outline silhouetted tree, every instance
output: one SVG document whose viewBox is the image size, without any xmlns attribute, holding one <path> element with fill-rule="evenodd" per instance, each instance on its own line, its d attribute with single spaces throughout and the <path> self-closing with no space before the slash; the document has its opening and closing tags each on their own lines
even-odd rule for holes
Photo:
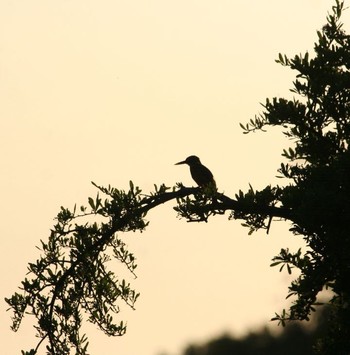
<svg viewBox="0 0 350 355">
<path fill-rule="evenodd" d="M 225 335 L 209 341 L 202 345 L 190 345 L 184 350 L 183 355 L 273 355 L 296 355 L 310 355 L 313 351 L 315 341 L 324 331 L 326 325 L 324 315 L 321 315 L 312 328 L 307 328 L 300 323 L 291 323 L 282 330 L 281 334 L 273 335 L 267 327 L 257 332 L 252 332 L 243 337 L 237 338 L 229 335 Z"/>
<path fill-rule="evenodd" d="M 62 207 L 47 242 L 41 241 L 42 256 L 28 267 L 28 276 L 22 283 L 21 291 L 6 300 L 14 312 L 12 330 L 17 330 L 25 313 L 32 313 L 37 320 L 36 329 L 40 340 L 35 349 L 23 354 L 35 354 L 44 340 L 48 340 L 47 351 L 51 354 L 68 354 L 73 347 L 77 354 L 86 354 L 87 338 L 80 331 L 84 317 L 109 335 L 122 335 L 125 331 L 125 323 L 115 322 L 112 316 L 118 314 L 120 301 L 133 308 L 138 295 L 129 282 L 119 278 L 110 268 L 111 259 L 118 261 L 134 275 L 136 266 L 134 255 L 128 251 L 121 237 L 123 232 L 143 230 L 149 225 L 145 218 L 149 210 L 172 199 L 177 199 L 176 210 L 179 216 L 191 221 L 207 221 L 210 216 L 230 210 L 230 219 L 242 219 L 251 232 L 263 228 L 268 229 L 272 219 L 277 217 L 292 222 L 291 231 L 305 239 L 308 248 L 306 252 L 283 249 L 272 263 L 290 271 L 296 267 L 301 275 L 290 285 L 288 295 L 296 298 L 289 310 L 275 316 L 283 324 L 289 320 L 307 320 L 317 304 L 317 294 L 326 287 L 334 292 L 332 300 L 331 331 L 318 345 L 318 350 L 324 354 L 350 354 L 350 226 L 350 154 L 349 150 L 350 128 L 350 37 L 343 31 L 340 19 L 344 6 L 343 1 L 337 0 L 327 19 L 327 23 L 318 34 L 318 41 L 315 45 L 315 55 L 298 55 L 291 59 L 280 54 L 278 62 L 298 72 L 292 88 L 296 97 L 291 100 L 276 98 L 266 101 L 263 113 L 242 126 L 246 133 L 272 126 L 280 126 L 294 146 L 282 153 L 287 162 L 282 163 L 279 172 L 288 182 L 283 186 L 268 186 L 261 191 L 238 192 L 234 199 L 207 188 L 187 188 L 179 184 L 171 190 L 163 185 L 147 196 L 131 183 L 129 191 L 95 185 L 104 197 L 89 198 L 89 206 L 71 210 Z"/>
</svg>

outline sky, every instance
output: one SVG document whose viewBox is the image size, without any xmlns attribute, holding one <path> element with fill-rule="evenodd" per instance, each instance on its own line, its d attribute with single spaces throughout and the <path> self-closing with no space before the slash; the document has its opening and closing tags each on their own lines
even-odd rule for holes
<svg viewBox="0 0 350 355">
<path fill-rule="evenodd" d="M 292 97 L 290 90 L 295 73 L 275 63 L 279 52 L 292 56 L 311 49 L 334 1 L 328 0 L 261 1 L 257 0 L 176 0 L 123 1 L 119 0 L 1 0 L 0 5 L 0 135 L 1 164 L 0 185 L 1 244 L 0 273 L 0 337 L 4 355 L 14 355 L 36 346 L 32 318 L 27 316 L 17 334 L 10 330 L 11 316 L 3 299 L 14 293 L 26 275 L 27 265 L 38 257 L 37 245 L 47 237 L 61 206 L 85 205 L 89 196 L 95 196 L 96 190 L 90 182 L 127 189 L 130 179 L 146 193 L 153 189 L 153 184 L 173 186 L 178 182 L 193 186 L 188 167 L 173 164 L 192 154 L 198 155 L 214 174 L 219 190 L 232 197 L 239 189 L 248 190 L 249 184 L 258 189 L 270 184 L 285 183 L 276 177 L 282 150 L 292 145 L 277 128 L 244 136 L 239 126 L 260 113 L 266 97 Z M 91 354 L 154 355 L 177 355 L 190 342 L 201 342 L 224 333 L 238 336 L 271 323 L 270 318 L 289 304 L 285 298 L 290 277 L 269 266 L 273 256 L 285 247 L 295 250 L 304 246 L 302 240 L 289 232 L 289 222 L 273 221 L 269 236 L 262 231 L 249 236 L 239 221 L 228 221 L 227 216 L 218 216 L 203 224 L 189 224 L 177 218 L 171 202 L 148 213 L 150 225 L 144 233 L 130 233 L 122 236 L 138 260 L 138 279 L 130 280 L 141 295 L 134 311 L 124 309 L 120 316 L 128 325 L 127 334 L 120 338 L 108 338 L 92 325 L 86 325 Z M 343 19 L 349 20 L 349 11 Z"/>
</svg>

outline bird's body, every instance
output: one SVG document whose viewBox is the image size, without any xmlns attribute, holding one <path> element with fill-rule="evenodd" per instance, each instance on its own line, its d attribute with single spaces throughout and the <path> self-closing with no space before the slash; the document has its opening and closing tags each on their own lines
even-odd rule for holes
<svg viewBox="0 0 350 355">
<path fill-rule="evenodd" d="M 211 185 L 215 187 L 216 186 L 215 181 L 213 175 L 209 169 L 203 165 L 201 164 L 200 159 L 196 156 L 192 155 L 187 158 L 183 161 L 176 163 L 175 165 L 185 164 L 189 165 L 192 178 L 200 187 Z"/>
</svg>

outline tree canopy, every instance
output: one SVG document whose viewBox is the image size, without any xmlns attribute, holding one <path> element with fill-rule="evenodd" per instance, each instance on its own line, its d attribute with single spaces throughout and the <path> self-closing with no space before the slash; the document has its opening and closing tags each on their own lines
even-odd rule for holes
<svg viewBox="0 0 350 355">
<path fill-rule="evenodd" d="M 342 28 L 341 18 L 345 2 L 336 0 L 325 26 L 319 31 L 313 54 L 306 53 L 290 58 L 280 54 L 277 62 L 297 72 L 292 89 L 294 99 L 275 98 L 266 100 L 263 112 L 246 124 L 240 124 L 245 132 L 264 131 L 270 126 L 280 126 L 292 147 L 282 152 L 284 159 L 279 170 L 284 183 L 280 186 L 269 186 L 258 192 L 251 187 L 247 192 L 239 191 L 233 199 L 209 188 L 189 188 L 179 184 L 172 188 L 161 185 L 146 195 L 130 181 L 129 191 L 95 185 L 98 190 L 97 197 L 88 199 L 88 206 L 61 209 L 47 241 L 41 241 L 41 257 L 28 265 L 28 276 L 22 281 L 21 290 L 5 300 L 14 312 L 12 330 L 17 331 L 26 312 L 36 317 L 37 334 L 40 339 L 36 347 L 22 354 L 36 354 L 40 346 L 46 341 L 48 354 L 69 354 L 73 348 L 77 354 L 86 354 L 88 343 L 86 335 L 81 334 L 81 326 L 84 320 L 94 323 L 107 335 L 124 335 L 126 328 L 122 320 L 115 321 L 113 317 L 119 313 L 122 303 L 133 308 L 139 295 L 128 280 L 121 279 L 111 268 L 112 260 L 116 261 L 130 272 L 131 280 L 135 275 L 137 258 L 128 250 L 121 233 L 132 231 L 144 231 L 149 223 L 146 218 L 148 211 L 170 200 L 176 200 L 175 212 L 188 221 L 206 222 L 209 217 L 229 211 L 229 219 L 241 219 L 250 233 L 260 229 L 268 229 L 274 217 L 291 222 L 291 231 L 306 240 L 307 250 L 293 252 L 286 248 L 273 258 L 272 266 L 279 266 L 291 273 L 294 267 L 301 273 L 289 286 L 288 297 L 293 295 L 293 302 L 289 310 L 284 310 L 273 318 L 283 324 L 291 320 L 307 320 L 319 302 L 317 296 L 325 287 L 333 292 L 330 320 L 334 326 L 327 337 L 318 343 L 317 350 L 324 354 L 348 354 L 350 350 L 350 226 L 350 206 L 348 202 L 350 194 L 350 38 Z"/>
<path fill-rule="evenodd" d="M 258 331 L 252 331 L 238 338 L 228 334 L 223 334 L 222 336 L 212 339 L 201 344 L 191 344 L 186 347 L 182 353 L 184 355 L 226 355 L 230 354 L 241 355 L 296 355 L 310 355 L 313 351 L 315 341 L 325 333 L 328 325 L 326 321 L 327 308 L 323 311 L 318 313 L 312 320 L 312 327 L 307 327 L 304 323 L 298 322 L 290 323 L 277 334 L 272 333 L 266 326 Z"/>
</svg>

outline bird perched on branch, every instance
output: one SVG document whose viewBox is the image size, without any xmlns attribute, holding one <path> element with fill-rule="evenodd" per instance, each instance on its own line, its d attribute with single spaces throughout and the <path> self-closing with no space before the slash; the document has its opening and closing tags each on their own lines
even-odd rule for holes
<svg viewBox="0 0 350 355">
<path fill-rule="evenodd" d="M 186 164 L 189 165 L 190 169 L 191 175 L 194 181 L 201 187 L 211 186 L 215 188 L 216 184 L 213 175 L 209 169 L 203 165 L 201 164 L 200 159 L 196 156 L 193 155 L 188 157 L 187 156 L 186 160 L 178 162 L 174 165 Z"/>
</svg>

